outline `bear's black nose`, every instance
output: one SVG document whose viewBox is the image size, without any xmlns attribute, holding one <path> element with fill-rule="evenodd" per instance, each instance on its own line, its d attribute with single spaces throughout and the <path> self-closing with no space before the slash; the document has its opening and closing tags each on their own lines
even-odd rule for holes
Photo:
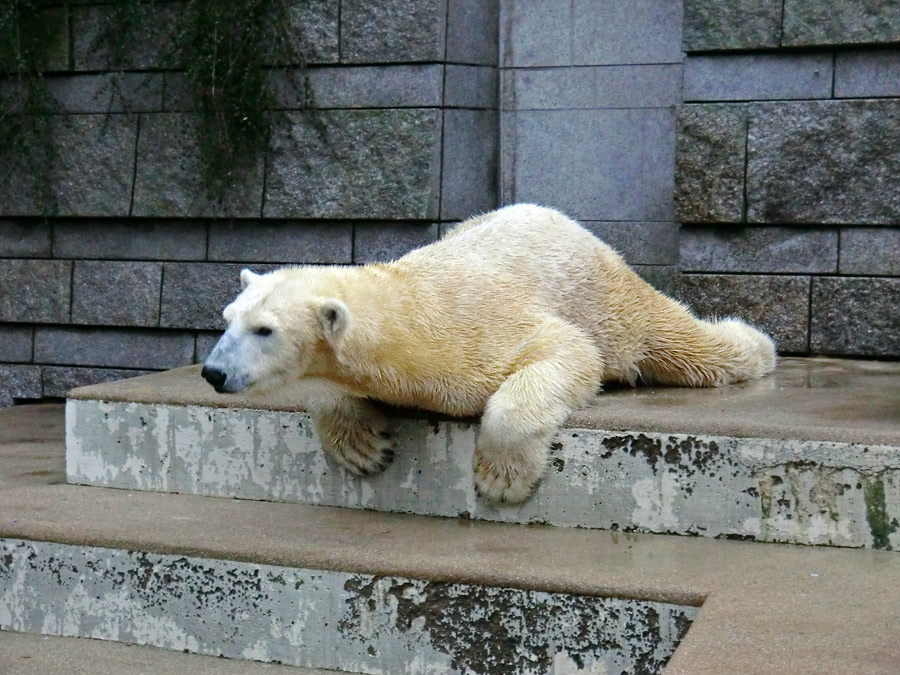
<svg viewBox="0 0 900 675">
<path fill-rule="evenodd" d="M 227 378 L 226 373 L 219 369 L 206 366 L 204 366 L 201 372 L 202 377 L 208 381 L 216 390 L 220 390 Z"/>
</svg>

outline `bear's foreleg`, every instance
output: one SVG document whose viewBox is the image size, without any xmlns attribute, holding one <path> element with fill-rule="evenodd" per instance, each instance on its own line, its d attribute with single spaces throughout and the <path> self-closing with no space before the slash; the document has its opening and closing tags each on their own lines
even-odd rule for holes
<svg viewBox="0 0 900 675">
<path fill-rule="evenodd" d="M 512 503 L 524 501 L 542 476 L 548 461 L 549 444 L 553 436 L 571 412 L 587 403 L 599 388 L 603 371 L 602 358 L 595 344 L 577 327 L 555 318 L 547 318 L 523 344 L 513 364 L 514 371 L 488 400 L 482 419 L 473 460 L 475 486 L 479 494 L 493 501 Z"/>
<path fill-rule="evenodd" d="M 314 425 L 326 453 L 341 466 L 355 475 L 368 476 L 384 470 L 393 460 L 396 442 L 390 428 L 389 420 L 371 403 L 363 399 L 346 396 L 337 396 L 326 405 L 315 406 L 311 411 Z"/>
</svg>

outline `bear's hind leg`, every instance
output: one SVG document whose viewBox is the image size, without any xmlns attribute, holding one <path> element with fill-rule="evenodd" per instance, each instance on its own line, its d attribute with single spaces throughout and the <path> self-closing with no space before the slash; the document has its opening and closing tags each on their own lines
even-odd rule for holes
<svg viewBox="0 0 900 675">
<path fill-rule="evenodd" d="M 493 501 L 516 503 L 526 499 L 543 474 L 547 464 L 549 444 L 554 434 L 572 411 L 583 405 L 596 393 L 601 381 L 603 364 L 597 348 L 585 334 L 576 327 L 558 319 L 548 319 L 527 339 L 514 362 L 514 370 L 487 402 L 477 440 L 473 461 L 475 485 L 479 494 Z"/>
<path fill-rule="evenodd" d="M 363 399 L 341 396 L 335 399 L 331 405 L 318 407 L 312 411 L 313 423 L 327 455 L 354 475 L 367 476 L 383 471 L 393 461 L 396 442 L 390 428 L 389 420 L 371 403 Z"/>
</svg>

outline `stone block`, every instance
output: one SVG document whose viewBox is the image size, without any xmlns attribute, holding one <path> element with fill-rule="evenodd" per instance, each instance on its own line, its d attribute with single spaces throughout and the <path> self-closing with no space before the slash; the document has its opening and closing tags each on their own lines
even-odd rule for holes
<svg viewBox="0 0 900 675">
<path fill-rule="evenodd" d="M 678 263 L 678 224 L 662 222 L 608 222 L 586 221 L 581 224 L 617 251 L 631 265 L 668 266 Z"/>
<path fill-rule="evenodd" d="M 831 54 L 756 54 L 752 55 L 721 55 L 688 57 L 684 64 L 684 101 L 733 101 L 787 99 L 831 99 L 833 67 Z"/>
<path fill-rule="evenodd" d="M 838 233 L 836 229 L 772 227 L 683 227 L 680 236 L 680 268 L 687 272 L 745 272 L 793 274 L 836 273 L 838 260 Z"/>
<path fill-rule="evenodd" d="M 238 168 L 234 186 L 225 190 L 222 196 L 211 198 L 204 185 L 202 158 L 199 137 L 199 119 L 197 115 L 186 113 L 144 114 L 141 119 L 132 215 L 150 217 L 259 217 L 262 206 L 264 160 L 261 152 Z"/>
<path fill-rule="evenodd" d="M 447 220 L 460 219 L 495 208 L 497 204 L 496 182 L 498 142 L 497 117 L 495 111 L 461 110 L 445 110 L 443 166 L 441 177 L 441 218 Z"/>
<path fill-rule="evenodd" d="M 900 5 L 894 0 L 804 0 L 784 0 L 782 46 L 790 47 L 900 42 Z"/>
<path fill-rule="evenodd" d="M 185 112 L 196 111 L 197 107 L 196 100 L 192 86 L 186 75 L 182 72 L 165 72 L 163 75 L 164 81 L 163 104 L 163 110 L 167 112 Z"/>
<path fill-rule="evenodd" d="M 343 264 L 352 262 L 352 225 L 345 224 L 236 221 L 232 222 L 213 222 L 210 227 L 208 260 L 220 261 L 286 263 L 324 263 Z"/>
<path fill-rule="evenodd" d="M 756 223 L 827 223 L 894 224 L 900 211 L 900 100 L 857 100 L 850 101 L 762 103 L 753 110 L 748 137 L 747 179 L 748 221 Z"/>
<path fill-rule="evenodd" d="M 215 332 L 202 332 L 197 334 L 196 339 L 195 362 L 202 364 L 222 335 L 221 331 Z"/>
<path fill-rule="evenodd" d="M 71 261 L 2 259 L 0 263 L 0 321 L 36 323 L 68 323 L 70 312 Z"/>
<path fill-rule="evenodd" d="M 434 224 L 404 223 L 359 223 L 354 226 L 354 251 L 353 262 L 363 264 L 396 260 L 412 250 L 434 242 L 438 237 L 438 226 Z"/>
<path fill-rule="evenodd" d="M 649 65 L 588 67 L 573 68 L 522 69 L 509 72 L 515 88 L 508 102 L 518 110 L 545 109 L 668 108 L 681 101 L 681 66 L 664 65 Z"/>
<path fill-rule="evenodd" d="M 450 107 L 494 109 L 497 107 L 498 91 L 498 71 L 496 67 L 484 66 L 449 65 L 445 67 L 444 92 L 444 105 Z"/>
<path fill-rule="evenodd" d="M 687 52 L 700 51 L 775 48 L 779 46 L 781 38 L 782 0 L 684 0 L 683 48 Z"/>
<path fill-rule="evenodd" d="M 206 258 L 207 238 L 207 225 L 201 222 L 103 221 L 59 220 L 54 223 L 54 256 L 58 258 L 90 258 L 143 260 L 202 260 Z"/>
<path fill-rule="evenodd" d="M 676 218 L 684 222 L 741 222 L 744 217 L 744 191 L 747 129 L 747 111 L 744 105 L 691 105 L 678 108 L 674 198 Z"/>
<path fill-rule="evenodd" d="M 455 63 L 496 65 L 498 58 L 499 17 L 499 0 L 448 0 L 446 61 Z"/>
<path fill-rule="evenodd" d="M 287 121 L 280 120 L 273 124 L 272 148 L 268 157 L 264 217 L 307 218 L 436 219 L 438 213 L 441 139 L 441 112 L 433 109 L 343 110 L 287 113 Z"/>
<path fill-rule="evenodd" d="M 447 0 L 342 0 L 340 16 L 341 61 L 347 63 L 370 63 L 438 61 L 444 60 L 447 10 Z"/>
<path fill-rule="evenodd" d="M 51 255 L 51 228 L 49 222 L 35 222 L 0 220 L 0 257 L 47 257 Z"/>
<path fill-rule="evenodd" d="M 900 357 L 900 279 L 861 277 L 822 277 L 813 279 L 811 322 L 811 348 L 813 352 L 846 356 L 869 356 Z"/>
<path fill-rule="evenodd" d="M 337 63 L 339 59 L 339 18 L 341 10 L 341 3 L 330 0 L 305 0 L 301 2 L 289 2 L 289 8 L 292 33 L 289 39 L 295 41 L 306 62 L 311 64 L 322 63 Z M 284 58 L 275 58 L 276 62 L 283 64 Z"/>
<path fill-rule="evenodd" d="M 158 325 L 160 313 L 160 294 L 162 278 L 162 264 L 154 262 L 78 261 L 74 262 L 71 323 L 76 324 L 152 327 Z"/>
<path fill-rule="evenodd" d="M 618 0 L 574 0 L 573 65 L 644 64 L 681 63 L 683 56 L 681 51 L 682 15 L 681 3 L 664 0 L 631 0 L 625 3 Z"/>
<path fill-rule="evenodd" d="M 46 203 L 40 183 L 30 171 L 21 171 L 22 161 L 49 161 L 42 156 L 38 147 L 31 157 L 0 151 L 0 212 L 12 215 L 46 215 L 113 216 L 128 215 L 134 174 L 134 152 L 137 130 L 137 117 L 132 115 L 85 114 L 68 116 L 52 116 L 51 121 L 55 150 L 48 173 L 48 186 L 51 192 L 50 203 Z"/>
<path fill-rule="evenodd" d="M 554 0 L 505 0 L 502 9 L 504 38 L 501 42 L 501 63 L 506 67 L 556 66 L 573 65 L 572 40 L 573 23 L 571 3 Z"/>
<path fill-rule="evenodd" d="M 900 96 L 900 50 L 839 51 L 835 57 L 835 74 L 834 93 L 837 98 L 877 97 L 882 96 Z"/>
<path fill-rule="evenodd" d="M 42 385 L 44 397 L 64 398 L 71 389 L 84 386 L 115 381 L 148 374 L 154 371 L 142 370 L 91 368 L 56 366 L 43 366 L 42 371 Z"/>
<path fill-rule="evenodd" d="M 677 288 L 678 268 L 673 265 L 633 265 L 632 267 L 639 276 L 657 290 L 669 296 L 674 296 Z"/>
<path fill-rule="evenodd" d="M 176 43 L 180 8 L 178 2 L 141 5 L 141 18 L 136 29 L 128 34 L 121 49 L 117 48 L 122 22 L 116 20 L 117 6 L 105 5 L 72 8 L 71 15 L 73 42 L 72 51 L 75 71 L 142 70 L 178 67 Z"/>
<path fill-rule="evenodd" d="M 191 364 L 194 352 L 194 337 L 190 333 L 173 331 L 94 328 L 37 327 L 35 333 L 34 360 L 41 363 L 99 367 L 144 369 L 167 369 Z"/>
<path fill-rule="evenodd" d="M 354 66 L 313 68 L 308 71 L 315 104 L 318 109 L 337 108 L 389 108 L 412 107 L 441 107 L 444 74 L 442 65 L 424 65 Z M 302 107 L 295 99 L 298 89 L 287 85 L 285 78 L 298 75 L 291 72 L 281 71 L 274 74 L 280 105 L 288 109 L 298 109 Z"/>
<path fill-rule="evenodd" d="M 770 334 L 780 353 L 804 353 L 808 351 L 808 328 L 810 278 L 806 276 L 784 276 L 701 274 L 681 274 L 678 280 L 677 289 L 678 298 L 690 306 L 700 318 L 734 316 L 745 320 Z"/>
<path fill-rule="evenodd" d="M 163 75 L 158 73 L 105 73 L 46 77 L 45 82 L 52 98 L 64 113 L 108 113 L 162 111 L 163 99 Z"/>
<path fill-rule="evenodd" d="M 888 228 L 876 228 L 854 227 L 842 228 L 840 234 L 840 254 L 839 273 L 846 274 L 900 276 L 900 230 L 896 226 Z"/>
<path fill-rule="evenodd" d="M 16 365 L 0 364 L 0 408 L 12 406 L 15 399 L 40 399 L 42 394 L 41 381 L 41 367 L 31 365 Z"/>
<path fill-rule="evenodd" d="M 32 361 L 33 343 L 33 327 L 21 325 L 0 325 L 0 362 L 17 362 L 26 363 Z"/>
<path fill-rule="evenodd" d="M 675 113 L 671 109 L 613 109 L 609 110 L 527 111 L 516 113 L 514 172 L 512 194 L 504 193 L 504 199 L 545 204 L 561 209 L 573 217 L 584 220 L 673 221 L 672 197 L 674 190 Z"/>
<path fill-rule="evenodd" d="M 164 266 L 160 326 L 169 328 L 220 330 L 224 328 L 224 322 L 221 315 L 222 311 L 240 292 L 239 272 L 245 266 L 233 264 L 198 263 L 166 263 Z M 253 272 L 262 273 L 277 267 L 272 265 L 253 265 Z"/>
</svg>

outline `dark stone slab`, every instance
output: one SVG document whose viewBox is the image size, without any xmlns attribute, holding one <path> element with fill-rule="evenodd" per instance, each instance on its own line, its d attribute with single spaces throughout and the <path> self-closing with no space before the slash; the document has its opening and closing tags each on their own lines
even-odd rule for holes
<svg viewBox="0 0 900 675">
<path fill-rule="evenodd" d="M 747 183 L 748 221 L 756 223 L 825 223 L 892 224 L 897 222 L 900 211 L 900 100 L 858 100 L 846 101 L 770 103 L 754 106 L 749 130 Z"/>
<path fill-rule="evenodd" d="M 66 396 L 69 390 L 79 387 L 115 381 L 148 374 L 155 371 L 142 370 L 91 368 L 55 366 L 43 366 L 42 372 L 43 396 L 61 398 Z"/>
<path fill-rule="evenodd" d="M 745 320 L 770 334 L 775 341 L 780 353 L 805 353 L 808 349 L 808 326 L 810 278 L 806 276 L 782 276 L 701 274 L 683 274 L 678 278 L 677 297 L 687 304 L 702 318 L 734 316 Z"/>
<path fill-rule="evenodd" d="M 190 333 L 170 331 L 126 329 L 38 327 L 35 333 L 35 361 L 50 364 L 120 368 L 153 369 L 166 369 L 191 364 L 194 352 L 194 337 Z"/>
<path fill-rule="evenodd" d="M 772 54 L 695 56 L 687 58 L 684 65 L 684 101 L 725 101 L 799 99 L 829 99 L 832 94 L 833 54 Z"/>
<path fill-rule="evenodd" d="M 2 220 L 0 224 L 0 257 L 46 257 L 51 255 L 51 228 L 49 222 L 30 222 Z"/>
<path fill-rule="evenodd" d="M 0 364 L 0 408 L 12 406 L 15 399 L 40 399 L 42 394 L 41 381 L 41 367 L 31 365 L 16 365 Z"/>
<path fill-rule="evenodd" d="M 585 221 L 581 224 L 617 251 L 631 265 L 670 266 L 678 263 L 678 224 L 663 222 L 609 222 Z"/>
<path fill-rule="evenodd" d="M 262 203 L 264 161 L 261 153 L 239 167 L 234 186 L 227 188 L 221 196 L 211 197 L 206 191 L 203 179 L 203 168 L 199 136 L 199 117 L 190 113 L 161 113 L 142 115 L 141 121 L 134 195 L 133 215 L 155 217 L 259 217 Z"/>
<path fill-rule="evenodd" d="M 211 263 L 165 263 L 160 326 L 170 328 L 220 330 L 224 328 L 224 322 L 221 315 L 222 311 L 240 292 L 239 274 L 244 265 Z M 252 265 L 253 272 L 262 273 L 277 267 L 272 265 Z"/>
<path fill-rule="evenodd" d="M 106 73 L 102 74 L 81 74 L 47 77 L 45 81 L 49 92 L 61 111 L 68 113 L 105 113 L 161 111 L 163 102 L 163 75 L 159 73 Z"/>
<path fill-rule="evenodd" d="M 838 234 L 837 229 L 769 227 L 686 227 L 682 228 L 680 238 L 680 268 L 687 272 L 743 272 L 796 274 L 801 273 L 833 273 L 837 271 L 838 253 Z"/>
<path fill-rule="evenodd" d="M 632 265 L 633 269 L 643 279 L 657 290 L 667 295 L 672 296 L 676 293 L 677 286 L 678 270 L 676 266 L 672 265 Z"/>
<path fill-rule="evenodd" d="M 843 52 L 838 52 L 835 57 L 835 78 L 834 89 L 835 97 L 859 97 L 900 96 L 900 50 L 870 50 Z"/>
<path fill-rule="evenodd" d="M 162 263 L 149 262 L 76 261 L 74 265 L 71 321 L 75 324 L 152 327 L 158 325 L 160 309 L 160 291 L 162 278 Z"/>
<path fill-rule="evenodd" d="M 573 53 L 575 65 L 641 64 L 681 63 L 683 56 L 681 51 L 682 11 L 680 3 L 669 0 L 630 0 L 626 3 L 616 0 L 574 0 L 573 19 Z"/>
<path fill-rule="evenodd" d="M 210 352 L 218 341 L 222 334 L 219 330 L 215 332 L 202 332 L 197 335 L 196 340 L 195 363 L 203 363 Z"/>
<path fill-rule="evenodd" d="M 0 362 L 13 362 L 26 363 L 32 361 L 33 327 L 22 325 L 0 325 Z"/>
<path fill-rule="evenodd" d="M 496 184 L 498 143 L 497 117 L 495 111 L 465 110 L 445 110 L 444 115 L 444 146 L 441 179 L 441 218 L 446 220 L 466 218 L 476 213 L 489 211 L 497 207 L 497 188 Z"/>
<path fill-rule="evenodd" d="M 782 0 L 684 0 L 683 48 L 687 52 L 699 51 L 774 48 L 779 46 L 781 37 Z"/>
<path fill-rule="evenodd" d="M 486 66 L 452 65 L 445 66 L 444 92 L 444 105 L 451 107 L 479 108 L 492 109 L 497 108 L 498 88 L 497 82 L 498 76 L 498 71 L 496 67 Z"/>
<path fill-rule="evenodd" d="M 747 121 L 747 108 L 741 105 L 710 105 L 683 105 L 678 109 L 675 169 L 675 217 L 684 222 L 742 222 L 744 215 L 744 191 Z"/>
<path fill-rule="evenodd" d="M 805 46 L 874 43 L 888 43 L 900 41 L 900 4 L 893 0 L 784 0 L 783 31 L 782 46 Z"/>
<path fill-rule="evenodd" d="M 340 18 L 341 60 L 346 63 L 373 63 L 396 62 L 439 61 L 444 59 L 447 10 L 447 0 L 342 0 Z"/>
<path fill-rule="evenodd" d="M 447 44 L 446 53 L 448 62 L 459 63 L 496 65 L 498 58 L 499 17 L 499 2 L 495 0 L 448 0 Z"/>
<path fill-rule="evenodd" d="M 290 2 L 289 7 L 292 32 L 288 39 L 294 40 L 307 63 L 335 63 L 339 61 L 339 19 L 341 3 L 330 0 L 305 0 L 301 2 Z M 284 58 L 275 58 L 275 62 L 282 63 Z"/>
<path fill-rule="evenodd" d="M 69 321 L 70 301 L 71 261 L 29 260 L 2 259 L 0 265 L 0 321 L 38 323 L 64 323 Z"/>
<path fill-rule="evenodd" d="M 353 263 L 387 262 L 401 257 L 410 251 L 433 242 L 438 238 L 438 228 L 437 224 L 390 223 L 361 223 L 354 226 L 354 248 Z"/>
<path fill-rule="evenodd" d="M 900 279 L 845 277 L 813 278 L 811 326 L 811 348 L 813 352 L 826 354 L 895 357 L 900 356 Z"/>
<path fill-rule="evenodd" d="M 145 260 L 202 260 L 206 257 L 207 237 L 207 227 L 205 223 L 191 222 L 103 221 L 61 220 L 54 223 L 54 256 L 60 258 L 91 258 Z"/>
<path fill-rule="evenodd" d="M 119 50 L 115 49 L 122 23 L 116 20 L 116 5 L 104 5 L 71 8 L 73 44 L 72 51 L 75 70 L 103 71 L 108 70 L 143 70 L 167 67 L 176 67 L 180 65 L 174 58 L 177 54 L 175 39 L 177 35 L 180 3 L 142 4 L 139 27 L 128 36 L 127 46 Z"/>
<path fill-rule="evenodd" d="M 0 152 L 0 212 L 12 215 L 45 215 L 49 213 L 60 215 L 103 216 L 128 215 L 134 169 L 134 150 L 137 128 L 137 117 L 132 115 L 85 114 L 68 116 L 53 116 L 51 122 L 56 152 L 53 159 L 43 158 L 38 147 L 31 157 L 22 157 L 20 153 Z M 21 170 L 23 162 L 52 161 L 48 171 L 49 203 L 45 202 L 43 190 L 36 181 L 33 172 Z"/>
<path fill-rule="evenodd" d="M 215 222 L 210 225 L 209 260 L 221 261 L 285 263 L 330 263 L 339 264 L 352 262 L 352 224 L 288 222 L 273 223 L 241 221 L 237 222 Z"/>
<path fill-rule="evenodd" d="M 842 228 L 840 234 L 840 258 L 839 273 L 844 274 L 854 274 L 900 276 L 900 227 L 880 228 Z"/>
<path fill-rule="evenodd" d="M 341 110 L 288 113 L 287 121 L 273 124 L 272 149 L 268 157 L 264 217 L 309 218 L 430 219 L 437 218 L 440 170 L 441 112 L 433 109 L 392 109 L 388 110 Z"/>
</svg>

